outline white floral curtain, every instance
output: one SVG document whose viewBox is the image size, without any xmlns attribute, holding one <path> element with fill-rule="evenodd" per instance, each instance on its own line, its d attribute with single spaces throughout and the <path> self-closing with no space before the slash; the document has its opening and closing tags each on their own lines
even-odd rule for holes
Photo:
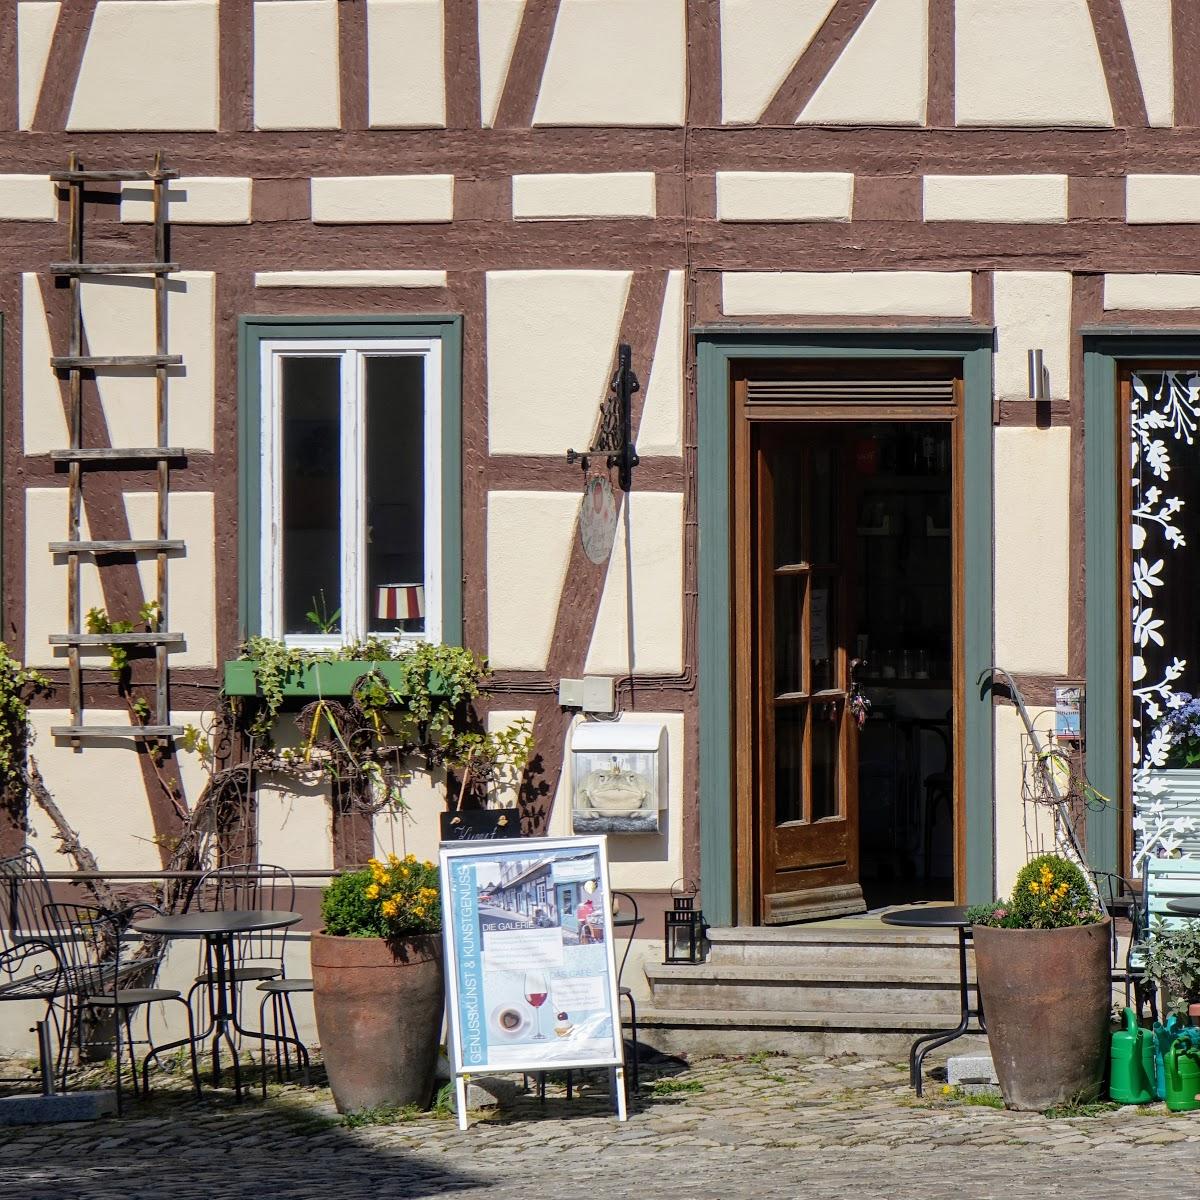
<svg viewBox="0 0 1200 1200">
<path fill-rule="evenodd" d="M 1165 773 L 1170 745 L 1169 736 L 1158 726 L 1166 712 L 1179 706 L 1186 687 L 1195 628 L 1174 628 L 1182 588 L 1195 597 L 1200 591 L 1200 574 L 1191 567 L 1185 531 L 1189 516 L 1188 501 L 1196 471 L 1191 450 L 1200 420 L 1200 371 L 1150 371 L 1132 377 L 1132 493 L 1131 565 L 1133 789 L 1134 871 L 1139 873 L 1146 856 L 1200 855 L 1200 810 Z"/>
</svg>

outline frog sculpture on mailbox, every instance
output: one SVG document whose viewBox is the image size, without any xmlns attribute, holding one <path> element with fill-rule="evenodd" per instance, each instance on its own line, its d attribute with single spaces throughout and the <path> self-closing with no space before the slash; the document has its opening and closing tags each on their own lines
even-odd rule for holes
<svg viewBox="0 0 1200 1200">
<path fill-rule="evenodd" d="M 650 779 L 622 763 L 618 756 L 612 755 L 607 765 L 597 767 L 586 774 L 577 787 L 573 826 L 577 832 L 654 832 L 658 826 L 658 811 L 655 790 Z"/>
</svg>

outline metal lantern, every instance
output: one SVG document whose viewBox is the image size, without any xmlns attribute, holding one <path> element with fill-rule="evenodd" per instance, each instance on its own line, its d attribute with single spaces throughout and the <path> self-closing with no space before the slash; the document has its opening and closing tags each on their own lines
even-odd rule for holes
<svg viewBox="0 0 1200 1200">
<path fill-rule="evenodd" d="M 688 881 L 679 880 L 672 888 L 672 908 L 665 912 L 665 964 L 677 963 L 698 964 L 704 960 L 704 942 L 706 926 L 702 911 L 695 907 L 696 886 Z"/>
</svg>

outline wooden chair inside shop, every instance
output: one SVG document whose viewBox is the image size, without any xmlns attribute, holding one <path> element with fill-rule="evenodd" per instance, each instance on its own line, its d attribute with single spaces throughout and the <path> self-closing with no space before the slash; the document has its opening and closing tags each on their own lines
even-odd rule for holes
<svg viewBox="0 0 1200 1200">
<path fill-rule="evenodd" d="M 253 983 L 262 995 L 259 1030 L 266 1032 L 265 1018 L 269 1004 L 275 1033 L 290 1027 L 291 1036 L 300 1041 L 291 996 L 312 992 L 312 978 L 288 977 L 286 960 L 288 928 L 238 934 L 234 941 L 233 978 L 238 985 L 239 1011 L 243 1008 L 240 998 L 242 984 Z M 200 881 L 194 896 L 194 907 L 211 911 L 256 910 L 295 910 L 295 881 L 285 868 L 269 864 L 224 865 L 207 872 Z M 188 996 L 189 1004 L 200 989 L 208 990 L 211 980 L 206 961 L 202 963 Z M 276 1056 L 276 1076 L 281 1080 L 285 1069 L 290 1076 L 291 1064 L 286 1043 L 283 1043 L 283 1060 Z M 265 1036 L 262 1040 L 264 1095 L 267 1087 L 266 1045 L 269 1039 Z"/>
<path fill-rule="evenodd" d="M 48 927 L 55 931 L 57 952 L 69 982 L 72 999 L 63 1044 L 76 1044 L 82 1060 L 91 1029 L 93 1042 L 107 1042 L 106 1015 L 112 1017 L 111 1033 L 116 1063 L 116 1103 L 118 1116 L 122 1110 L 124 1060 L 127 1049 L 134 1096 L 149 1094 L 149 1059 L 155 1054 L 151 1026 L 152 1005 L 168 1001 L 178 1002 L 185 1011 L 190 1039 L 195 1031 L 190 1006 L 178 990 L 153 986 L 164 950 L 160 948 L 152 954 L 139 955 L 136 948 L 142 943 L 127 936 L 127 923 L 141 908 L 156 911 L 152 905 L 137 905 L 119 914 L 91 905 L 52 902 L 45 910 Z M 140 1088 L 132 1022 L 137 1008 L 145 1009 L 147 1054 L 142 1066 Z M 199 1096 L 199 1079 L 193 1041 L 192 1046 L 192 1074 L 195 1090 Z M 88 1014 L 96 1018 L 89 1025 Z"/>
<path fill-rule="evenodd" d="M 1126 968 L 1130 983 L 1133 988 L 1139 1013 L 1144 1002 L 1148 1002 L 1152 1016 L 1158 1017 L 1154 985 L 1145 977 L 1146 944 L 1148 937 L 1156 932 L 1181 928 L 1194 919 L 1171 911 L 1168 906 L 1171 901 L 1200 898 L 1200 858 L 1146 858 L 1143 864 L 1141 906 L 1135 906 L 1134 930 L 1126 960 Z"/>
</svg>

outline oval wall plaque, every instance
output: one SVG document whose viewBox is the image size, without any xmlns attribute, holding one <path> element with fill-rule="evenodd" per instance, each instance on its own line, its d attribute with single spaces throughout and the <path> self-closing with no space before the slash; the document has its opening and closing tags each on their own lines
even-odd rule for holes
<svg viewBox="0 0 1200 1200">
<path fill-rule="evenodd" d="M 580 530 L 582 545 L 589 560 L 596 564 L 602 564 L 608 559 L 614 543 L 617 525 L 617 504 L 610 482 L 606 477 L 597 475 L 589 478 L 585 485 L 580 514 Z"/>
</svg>

